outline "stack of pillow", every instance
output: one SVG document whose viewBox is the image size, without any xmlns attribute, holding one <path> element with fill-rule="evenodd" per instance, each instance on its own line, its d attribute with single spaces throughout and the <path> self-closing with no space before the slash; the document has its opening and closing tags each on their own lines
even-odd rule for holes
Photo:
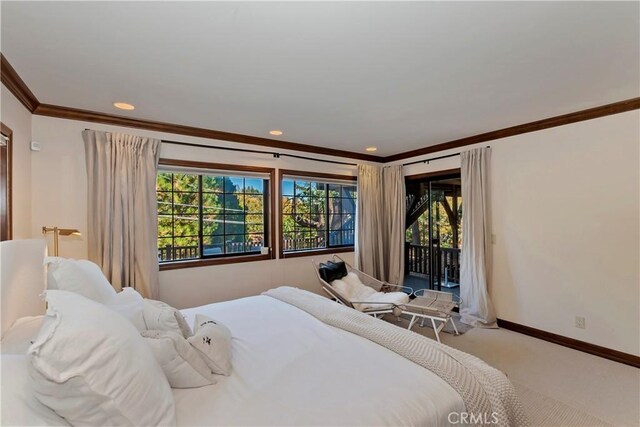
<svg viewBox="0 0 640 427">
<path fill-rule="evenodd" d="M 163 302 L 146 299 L 130 287 L 117 294 L 98 266 L 88 261 L 57 258 L 47 258 L 44 263 L 48 265 L 47 315 L 37 337 L 29 349 L 30 362 L 29 371 L 37 399 L 73 425 L 175 425 L 175 408 L 171 388 L 199 387 L 216 383 L 216 375 L 231 375 L 231 333 L 224 325 L 203 315 L 197 315 L 193 331 L 179 311 Z"/>
</svg>

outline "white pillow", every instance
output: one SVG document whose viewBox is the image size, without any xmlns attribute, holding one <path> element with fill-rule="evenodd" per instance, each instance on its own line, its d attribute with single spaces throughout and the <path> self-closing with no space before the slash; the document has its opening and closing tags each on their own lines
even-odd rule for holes
<svg viewBox="0 0 640 427">
<path fill-rule="evenodd" d="M 172 388 L 192 388 L 215 384 L 216 382 L 214 375 L 205 362 L 197 350 L 191 346 L 187 340 L 179 333 L 167 331 L 143 331 L 142 335 L 147 343 L 153 351 L 155 357 L 162 368 Z"/>
<path fill-rule="evenodd" d="M 30 316 L 21 318 L 15 321 L 9 330 L 5 332 L 0 343 L 1 354 L 19 354 L 24 356 L 30 346 L 36 338 L 43 323 L 44 316 L 40 315 L 41 316 Z"/>
<path fill-rule="evenodd" d="M 178 332 L 182 334 L 185 339 L 192 335 L 191 328 L 180 311 L 163 302 L 149 299 L 144 299 L 143 310 L 144 319 L 147 330 L 157 330 Z"/>
<path fill-rule="evenodd" d="M 136 290 L 130 287 L 125 287 L 122 291 L 114 295 L 113 298 L 105 303 L 106 306 L 118 313 L 127 319 L 141 332 L 147 330 L 143 315 L 144 299 Z"/>
<path fill-rule="evenodd" d="M 85 297 L 104 304 L 114 297 L 116 293 L 114 289 L 98 266 L 93 262 L 86 260 L 80 260 L 68 259 L 57 257 L 46 257 L 44 263 L 47 267 L 47 288 L 69 291 L 77 293 Z"/>
<path fill-rule="evenodd" d="M 232 369 L 231 358 L 231 332 L 226 326 L 206 316 L 200 314 L 196 314 L 195 319 L 194 335 L 188 338 L 189 343 L 198 350 L 213 373 L 229 376 Z"/>
<path fill-rule="evenodd" d="M 72 292 L 51 290 L 46 292 L 48 307 L 48 316 L 35 342 L 27 352 L 31 357 L 30 370 L 34 392 L 38 400 L 74 425 L 175 425 L 175 406 L 172 392 L 162 369 L 157 362 L 151 350 L 132 324 L 103 305 Z"/>
<path fill-rule="evenodd" d="M 45 406 L 37 400 L 33 392 L 28 373 L 29 360 L 25 354 L 20 355 L 12 354 L 13 355 L 3 354 L 1 358 L 1 367 L 2 377 L 0 399 L 0 425 L 5 426 L 68 426 L 68 423 L 51 409 Z"/>
</svg>

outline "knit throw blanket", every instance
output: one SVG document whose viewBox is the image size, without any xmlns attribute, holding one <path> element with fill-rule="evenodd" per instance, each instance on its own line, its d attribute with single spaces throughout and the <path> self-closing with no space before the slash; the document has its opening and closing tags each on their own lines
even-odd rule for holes
<svg viewBox="0 0 640 427">
<path fill-rule="evenodd" d="M 462 397 L 468 415 L 465 424 L 472 425 L 527 426 L 527 420 L 513 386 L 504 374 L 476 357 L 420 335 L 357 311 L 310 292 L 291 287 L 280 287 L 268 291 L 263 294 L 299 308 L 327 324 L 361 336 L 382 346 L 429 370 L 444 380 Z"/>
</svg>

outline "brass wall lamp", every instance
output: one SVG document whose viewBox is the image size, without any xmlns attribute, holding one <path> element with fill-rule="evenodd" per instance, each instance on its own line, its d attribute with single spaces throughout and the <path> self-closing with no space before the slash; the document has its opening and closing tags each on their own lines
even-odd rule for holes
<svg viewBox="0 0 640 427">
<path fill-rule="evenodd" d="M 81 236 L 80 230 L 75 229 L 71 229 L 54 227 L 50 227 L 42 226 L 42 232 L 45 236 L 48 233 L 53 233 L 54 251 L 54 256 L 59 256 L 59 236 L 70 236 L 72 235 L 77 236 Z"/>
</svg>

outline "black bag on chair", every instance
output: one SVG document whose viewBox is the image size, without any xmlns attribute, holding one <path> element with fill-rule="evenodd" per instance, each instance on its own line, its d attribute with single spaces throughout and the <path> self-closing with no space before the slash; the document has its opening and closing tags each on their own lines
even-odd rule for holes
<svg viewBox="0 0 640 427">
<path fill-rule="evenodd" d="M 320 263 L 319 268 L 319 274 L 322 279 L 329 284 L 335 280 L 345 277 L 348 273 L 344 261 L 336 262 L 328 261 L 325 263 Z"/>
</svg>

